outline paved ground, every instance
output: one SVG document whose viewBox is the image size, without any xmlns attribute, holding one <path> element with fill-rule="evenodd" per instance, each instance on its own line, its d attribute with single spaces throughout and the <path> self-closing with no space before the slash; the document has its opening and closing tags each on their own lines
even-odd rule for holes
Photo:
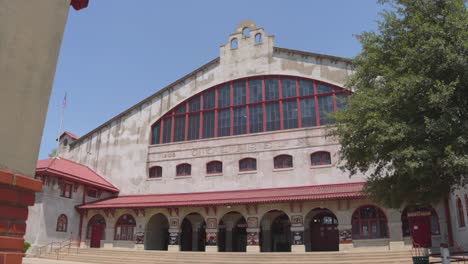
<svg viewBox="0 0 468 264">
<path fill-rule="evenodd" d="M 55 260 L 40 258 L 32 258 L 26 257 L 24 258 L 23 259 L 23 264 L 88 264 L 90 263 L 76 262 L 59 260 Z"/>
</svg>

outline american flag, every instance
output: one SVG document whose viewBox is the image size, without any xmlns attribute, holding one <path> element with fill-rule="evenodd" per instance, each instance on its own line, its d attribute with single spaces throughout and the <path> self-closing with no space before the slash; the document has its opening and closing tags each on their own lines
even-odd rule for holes
<svg viewBox="0 0 468 264">
<path fill-rule="evenodd" d="M 67 104 L 67 93 L 65 93 L 65 95 L 63 99 L 62 108 L 65 109 Z"/>
</svg>

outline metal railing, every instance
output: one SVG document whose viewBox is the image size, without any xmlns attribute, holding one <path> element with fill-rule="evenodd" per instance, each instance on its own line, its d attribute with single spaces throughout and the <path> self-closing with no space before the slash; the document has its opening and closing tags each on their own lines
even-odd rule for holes
<svg viewBox="0 0 468 264">
<path fill-rule="evenodd" d="M 54 253 L 55 251 L 56 257 L 58 260 L 60 254 L 63 249 L 67 249 L 67 254 L 69 254 L 73 243 L 73 241 L 72 237 L 73 233 L 70 233 L 70 238 L 62 241 L 53 241 L 43 246 L 37 248 L 34 256 L 40 258 L 43 254 Z M 78 255 L 79 246 L 77 242 L 76 245 L 76 252 Z"/>
</svg>

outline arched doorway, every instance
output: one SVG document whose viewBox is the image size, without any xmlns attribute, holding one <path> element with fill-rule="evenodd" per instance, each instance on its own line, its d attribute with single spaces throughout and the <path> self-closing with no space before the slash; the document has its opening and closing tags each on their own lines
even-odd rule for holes
<svg viewBox="0 0 468 264">
<path fill-rule="evenodd" d="M 90 247 L 93 248 L 99 248 L 101 243 L 102 242 L 100 241 L 105 239 L 105 235 L 106 223 L 104 217 L 99 214 L 92 216 L 92 218 L 88 221 L 87 230 L 87 236 L 86 234 L 87 239 L 90 239 Z"/>
<path fill-rule="evenodd" d="M 260 244 L 261 252 L 291 252 L 291 225 L 289 217 L 283 212 L 278 210 L 272 210 L 265 214 L 261 221 Z"/>
<path fill-rule="evenodd" d="M 148 222 L 146 226 L 145 239 L 145 250 L 168 250 L 169 233 L 168 231 L 169 227 L 169 223 L 166 217 L 163 214 L 159 213 L 152 216 Z"/>
<path fill-rule="evenodd" d="M 218 252 L 246 252 L 247 240 L 247 234 L 246 230 L 247 226 L 247 223 L 244 217 L 238 212 L 229 212 L 222 217 L 218 226 Z"/>
<path fill-rule="evenodd" d="M 338 221 L 336 216 L 329 210 L 325 208 L 316 208 L 309 212 L 309 213 L 306 217 L 307 224 L 306 237 L 306 251 L 339 251 L 339 240 Z"/>
<path fill-rule="evenodd" d="M 191 213 L 184 218 L 181 225 L 181 232 L 180 243 L 181 251 L 205 251 L 205 247 L 206 225 L 204 219 L 200 214 L 196 213 Z"/>
<path fill-rule="evenodd" d="M 403 211 L 401 216 L 403 237 L 411 237 L 412 241 L 415 245 L 426 247 L 432 247 L 432 236 L 440 235 L 440 231 L 439 222 L 438 216 L 435 210 L 430 206 L 424 206 L 426 207 L 405 208 Z"/>
</svg>

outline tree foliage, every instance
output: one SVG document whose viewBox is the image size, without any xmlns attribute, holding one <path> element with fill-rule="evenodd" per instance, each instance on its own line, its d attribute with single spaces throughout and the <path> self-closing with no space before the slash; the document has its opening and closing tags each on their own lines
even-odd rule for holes
<svg viewBox="0 0 468 264">
<path fill-rule="evenodd" d="M 404 204 L 413 205 L 440 201 L 454 188 L 468 183 L 468 15 L 464 0 L 390 0 L 381 2 L 391 7 L 382 13 L 377 32 L 366 32 L 357 36 L 364 50 L 353 60 L 357 70 L 346 85 L 356 90 L 347 102 L 348 108 L 335 114 L 336 127 L 330 131 L 332 135 L 337 137 L 342 146 L 340 156 L 342 169 L 349 171 L 352 175 L 365 172 L 368 177 L 365 191 L 376 201 L 390 207 L 398 208 Z"/>
</svg>

